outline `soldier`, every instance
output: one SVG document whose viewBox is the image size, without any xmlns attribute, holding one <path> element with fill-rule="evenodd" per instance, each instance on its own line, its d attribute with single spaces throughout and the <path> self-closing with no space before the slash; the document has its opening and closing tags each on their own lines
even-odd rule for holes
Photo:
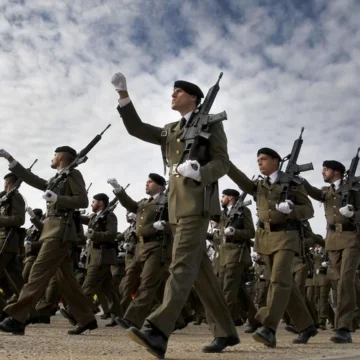
<svg viewBox="0 0 360 360">
<path fill-rule="evenodd" d="M 167 213 L 165 219 L 156 221 L 159 210 L 159 202 L 163 200 L 166 181 L 162 176 L 154 173 L 150 173 L 146 185 L 146 194 L 151 197 L 137 202 L 130 198 L 122 187 L 118 183 L 116 179 L 109 179 L 108 181 L 114 188 L 114 192 L 121 204 L 129 211 L 136 214 L 136 236 L 139 243 L 136 250 L 134 261 L 141 267 L 140 284 L 136 291 L 134 299 L 130 303 L 123 317 L 115 318 L 116 322 L 124 328 L 136 327 L 140 329 L 150 311 L 155 299 L 157 292 L 167 273 L 171 258 L 172 242 L 172 238 L 171 229 L 167 221 Z"/>
<path fill-rule="evenodd" d="M 222 243 L 220 246 L 220 258 L 219 280 L 225 296 L 225 299 L 230 310 L 235 326 L 241 326 L 243 323 L 239 315 L 238 296 L 240 287 L 242 287 L 243 293 L 246 292 L 244 280 L 243 281 L 246 268 L 251 265 L 249 241 L 255 236 L 255 231 L 250 209 L 243 206 L 243 216 L 235 219 L 231 225 L 229 222 L 230 211 L 237 202 L 240 195 L 238 191 L 234 189 L 225 189 L 222 193 L 221 204 L 224 210 L 222 215 L 221 222 L 220 232 L 222 239 Z M 254 332 L 257 328 L 257 322 L 250 316 L 251 323 L 250 326 L 254 328 Z M 248 308 L 252 308 L 254 315 L 256 314 L 256 309 L 251 299 L 250 300 L 251 304 Z M 241 300 L 248 305 L 249 295 Z"/>
<path fill-rule="evenodd" d="M 110 267 L 116 263 L 115 237 L 117 233 L 117 218 L 113 211 L 104 211 L 109 203 L 109 197 L 103 193 L 99 193 L 94 196 L 91 205 L 93 213 L 89 216 L 80 216 L 81 223 L 88 226 L 85 236 L 87 240 L 88 251 L 86 263 L 86 274 L 82 289 L 91 307 L 93 303 L 93 298 L 96 293 L 103 293 L 106 297 L 109 303 L 109 311 L 113 319 L 120 315 L 120 300 L 118 291 L 114 288 L 112 278 Z M 63 310 L 62 313 L 73 325 L 77 322 L 73 317 L 70 311 Z"/>
<path fill-rule="evenodd" d="M 291 185 L 290 199 L 285 199 L 280 181 L 281 175 L 279 168 L 281 158 L 279 154 L 270 148 L 262 148 L 257 152 L 259 170 L 266 179 L 251 180 L 231 163 L 228 175 L 242 190 L 253 196 L 257 203 L 259 220 L 256 233 L 254 250 L 258 253 L 265 255 L 264 259 L 271 274 L 266 307 L 260 308 L 255 318 L 264 326 L 253 334 L 254 339 L 270 347 L 276 347 L 276 330 L 283 315 L 286 310 L 300 333 L 293 343 L 307 343 L 310 337 L 315 336 L 317 332 L 312 319 L 306 307 L 305 302 L 299 290 L 292 277 L 292 268 L 293 258 L 300 253 L 299 221 L 311 218 L 313 214 L 313 208 L 302 185 Z"/>
<path fill-rule="evenodd" d="M 359 235 L 356 230 L 356 224 L 360 224 L 360 191 L 354 192 L 349 199 L 351 204 L 343 206 L 341 190 L 342 178 L 345 172 L 345 166 L 339 162 L 334 160 L 328 160 L 323 162 L 323 168 L 322 173 L 324 181 L 331 185 L 320 189 L 312 186 L 305 180 L 305 188 L 309 195 L 314 199 L 324 203 L 325 214 L 327 221 L 327 233 L 325 243 L 326 252 L 328 251 L 332 266 L 339 274 L 339 280 L 337 286 L 337 308 L 335 322 L 336 334 L 330 340 L 336 343 L 348 343 L 352 342 L 351 333 L 353 317 L 356 304 L 356 299 L 354 283 L 355 283 L 356 271 L 360 263 L 360 248 Z"/>
<path fill-rule="evenodd" d="M 210 215 L 220 215 L 217 180 L 228 172 L 229 161 L 227 150 L 227 140 L 221 123 L 213 124 L 210 129 L 211 137 L 206 146 L 201 148 L 209 158 L 200 165 L 198 161 L 188 160 L 179 164 L 185 145 L 179 140 L 185 126 L 191 126 L 193 115 L 201 101 L 203 94 L 199 87 L 186 81 L 176 81 L 172 95 L 172 109 L 180 112 L 182 120 L 159 128 L 142 122 L 137 113 L 128 95 L 125 76 L 117 72 L 111 81 L 120 95 L 118 110 L 130 135 L 137 137 L 144 141 L 163 146 L 163 159 L 168 162 L 171 169 L 169 191 L 169 217 L 174 236 L 174 245 L 172 263 L 169 270 L 170 275 L 166 283 L 163 304 L 149 316 L 140 331 L 131 327 L 128 332 L 132 339 L 148 349 L 154 356 L 163 357 L 166 351 L 168 341 L 180 312 L 186 301 L 193 285 L 208 314 L 208 321 L 215 338 L 211 344 L 203 348 L 203 352 L 220 352 L 226 347 L 238 344 L 239 340 L 223 295 L 213 272 L 210 261 L 205 251 L 205 241 Z"/>
<path fill-rule="evenodd" d="M 5 275 L 9 277 L 9 282 L 15 294 L 19 294 L 20 291 L 23 285 L 23 281 L 17 255 L 19 254 L 20 246 L 20 233 L 20 227 L 25 223 L 25 201 L 17 189 L 14 194 L 4 201 L 1 201 L 0 210 L 0 281 Z M 18 179 L 14 174 L 10 173 L 4 176 L 4 191 L 0 195 L 1 198 L 11 191 Z M 3 306 L 1 306 L 0 310 L 3 310 Z"/>
<path fill-rule="evenodd" d="M 73 219 L 69 217 L 73 209 L 85 208 L 89 205 L 84 181 L 80 172 L 76 169 L 71 171 L 67 176 L 66 181 L 61 182 L 54 191 L 46 190 L 51 180 L 47 181 L 27 170 L 8 153 L 4 150 L 0 150 L 0 156 L 5 158 L 11 163 L 9 167 L 14 174 L 30 185 L 44 192 L 42 196 L 47 203 L 47 213 L 43 225 L 43 229 L 39 241 L 43 242 L 40 252 L 31 270 L 28 283 L 24 285 L 17 302 L 6 307 L 4 311 L 9 317 L 0 323 L 0 331 L 18 334 L 24 334 L 25 328 L 24 324 L 30 312 L 41 298 L 51 278 L 56 275 L 59 289 L 71 309 L 78 324 L 77 328 L 67 332 L 75 335 L 80 334 L 87 330 L 97 329 L 97 323 L 91 310 L 87 304 L 87 300 L 74 276 L 70 255 L 71 247 L 71 241 L 76 241 L 76 228 Z M 68 146 L 57 147 L 50 166 L 58 171 L 69 165 L 76 158 L 76 151 Z"/>
</svg>

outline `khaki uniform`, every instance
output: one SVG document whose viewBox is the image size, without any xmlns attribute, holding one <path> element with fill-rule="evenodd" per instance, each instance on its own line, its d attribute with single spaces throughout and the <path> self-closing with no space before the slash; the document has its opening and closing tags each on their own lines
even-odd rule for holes
<svg viewBox="0 0 360 360">
<path fill-rule="evenodd" d="M 5 275 L 9 277 L 9 283 L 14 293 L 19 294 L 20 291 L 23 285 L 23 281 L 21 271 L 21 266 L 15 266 L 15 262 L 18 265 L 18 256 L 20 249 L 20 243 L 23 239 L 20 240 L 20 227 L 25 223 L 25 203 L 22 197 L 17 190 L 0 208 L 0 247 L 1 251 L 0 256 L 0 283 Z M 7 236 L 12 227 L 15 230 L 13 236 L 5 243 Z M 3 306 L 0 306 L 0 310 L 2 310 Z M 2 195 L 6 194 L 4 191 Z"/>
<path fill-rule="evenodd" d="M 300 237 L 298 229 L 299 221 L 313 217 L 313 208 L 302 186 L 298 186 L 296 191 L 292 190 L 291 199 L 295 206 L 292 212 L 286 215 L 276 210 L 274 205 L 285 200 L 281 194 L 282 186 L 278 181 L 270 185 L 262 180 L 251 180 L 231 163 L 228 175 L 242 190 L 254 197 L 257 203 L 259 223 L 256 233 L 254 250 L 258 253 L 264 255 L 264 260 L 271 273 L 270 282 L 267 299 L 267 306 L 260 309 L 255 318 L 265 326 L 275 331 L 286 309 L 299 332 L 314 324 L 305 306 L 305 302 L 292 276 L 292 267 L 294 256 L 300 253 Z"/>
<path fill-rule="evenodd" d="M 247 308 L 250 296 L 246 296 L 247 291 L 245 287 L 244 278 L 245 271 L 251 264 L 250 249 L 249 240 L 255 236 L 255 230 L 250 210 L 246 207 L 243 208 L 243 218 L 233 225 L 235 232 L 234 236 L 225 236 L 224 231 L 230 215 L 224 214 L 220 222 L 220 231 L 222 242 L 219 248 L 220 252 L 219 258 L 220 262 L 219 277 L 220 284 L 223 290 L 226 302 L 234 321 L 239 320 L 239 312 L 238 295 L 241 287 L 242 298 L 241 303 L 246 306 L 240 306 Z M 255 314 L 257 309 L 250 298 L 250 306 Z"/>
<path fill-rule="evenodd" d="M 255 286 L 256 298 L 256 302 L 258 306 L 258 308 L 265 307 L 266 305 L 266 301 L 269 284 L 270 277 L 265 264 L 262 260 L 257 260 L 259 261 L 254 264 L 255 272 L 255 277 L 256 281 Z"/>
<path fill-rule="evenodd" d="M 354 192 L 354 196 L 350 198 L 355 210 L 355 214 L 353 219 L 349 219 L 340 214 L 339 210 L 342 206 L 341 192 L 334 190 L 332 186 L 317 189 L 306 182 L 306 189 L 309 195 L 316 200 L 324 202 L 325 216 L 327 220 L 326 251 L 328 251 L 332 266 L 339 273 L 339 280 L 337 286 L 337 308 L 335 322 L 335 328 L 338 329 L 344 328 L 350 330 L 352 329 L 354 312 L 356 305 L 355 283 L 356 273 L 360 263 L 360 244 L 359 235 L 355 229 L 355 224 L 360 223 L 360 192 Z"/>
<path fill-rule="evenodd" d="M 117 217 L 113 212 L 109 212 L 105 217 L 98 221 L 96 212 L 89 216 L 80 216 L 81 223 L 88 226 L 88 228 L 94 231 L 93 237 L 90 240 L 86 262 L 86 274 L 82 289 L 89 302 L 90 307 L 93 303 L 93 296 L 97 293 L 103 293 L 106 297 L 109 303 L 108 311 L 114 316 L 121 316 L 120 305 L 120 297 L 118 291 L 114 288 L 110 266 L 117 264 L 116 249 L 115 251 L 116 244 L 115 239 L 117 232 Z"/>
<path fill-rule="evenodd" d="M 129 293 L 125 294 L 126 298 L 123 299 L 123 307 L 125 307 L 127 301 L 129 304 L 123 317 L 133 323 L 136 327 L 141 328 L 154 303 L 159 288 L 167 275 L 168 269 L 170 263 L 172 248 L 172 236 L 170 226 L 164 227 L 163 236 L 159 235 L 153 224 L 156 220 L 158 212 L 159 204 L 162 194 L 153 199 L 144 199 L 139 202 L 134 201 L 128 196 L 124 190 L 115 193 L 121 204 L 129 211 L 137 214 L 136 229 L 136 235 L 138 242 L 133 260 L 134 265 L 132 270 L 136 271 L 140 270 L 140 281 L 133 300 L 129 302 Z M 125 277 L 132 276 L 131 263 Z M 131 285 L 130 289 L 135 290 Z"/>
<path fill-rule="evenodd" d="M 67 225 L 69 211 L 80 208 L 87 208 L 88 202 L 85 185 L 82 175 L 78 170 L 73 170 L 64 181 L 53 191 L 59 195 L 56 202 L 47 202 L 47 213 L 39 241 L 43 242 L 40 252 L 30 272 L 29 281 L 24 286 L 16 303 L 8 306 L 4 310 L 8 315 L 23 323 L 28 315 L 35 306 L 42 296 L 51 278 L 55 275 L 60 292 L 69 306 L 72 313 L 80 326 L 86 325 L 95 318 L 87 304 L 87 300 L 74 276 L 72 262 L 70 255 L 72 242 L 76 241 L 77 236 L 75 223 L 71 218 Z M 17 162 L 10 170 L 28 184 L 40 190 L 45 191 L 48 185 L 47 181 L 35 175 Z M 68 228 L 66 240 L 64 238 L 65 228 Z"/>
<path fill-rule="evenodd" d="M 227 151 L 227 141 L 222 124 L 216 124 L 211 127 L 211 137 L 207 151 L 210 161 L 200 167 L 201 183 L 197 182 L 191 179 L 185 179 L 174 171 L 179 161 L 185 146 L 179 138 L 183 131 L 180 127 L 180 122 L 173 123 L 166 129 L 143 123 L 137 114 L 134 105 L 130 103 L 118 110 L 130 135 L 135 136 L 142 140 L 158 145 L 164 145 L 167 160 L 172 171 L 169 178 L 169 220 L 172 225 L 174 240 L 172 262 L 169 269 L 170 274 L 165 287 L 164 299 L 160 307 L 148 317 L 149 322 L 167 337 L 172 333 L 177 319 L 188 297 L 193 285 L 207 312 L 209 325 L 215 337 L 224 337 L 236 334 L 236 330 L 232 322 L 231 317 L 219 284 L 214 275 L 210 260 L 206 252 L 206 234 L 210 215 L 221 215 L 217 180 L 228 172 L 229 161 Z M 210 196 L 205 197 L 205 191 Z M 207 205 L 205 209 L 205 199 Z"/>
</svg>

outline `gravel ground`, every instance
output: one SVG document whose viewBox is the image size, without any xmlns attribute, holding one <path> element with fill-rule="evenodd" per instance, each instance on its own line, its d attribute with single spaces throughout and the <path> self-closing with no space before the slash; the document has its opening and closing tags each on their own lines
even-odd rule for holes
<svg viewBox="0 0 360 360">
<path fill-rule="evenodd" d="M 108 360 L 112 359 L 135 360 L 155 359 L 141 347 L 131 341 L 121 327 L 106 328 L 105 324 L 109 321 L 99 320 L 99 329 L 79 336 L 67 336 L 67 330 L 72 327 L 60 315 L 53 317 L 51 325 L 32 325 L 27 328 L 25 336 L 18 336 L 0 333 L 0 359 L 24 359 L 31 360 L 56 359 L 61 360 L 94 359 Z M 334 359 L 354 360 L 360 359 L 360 333 L 353 334 L 353 343 L 341 345 L 332 343 L 328 340 L 333 334 L 332 330 L 322 331 L 306 345 L 292 345 L 291 340 L 296 336 L 283 330 L 283 326 L 281 324 L 277 337 L 278 345 L 276 349 L 269 349 L 253 341 L 252 336 L 243 333 L 244 327 L 237 328 L 241 339 L 241 344 L 230 349 L 221 354 L 203 354 L 200 348 L 212 340 L 211 335 L 206 325 L 197 326 L 191 325 L 184 329 L 175 333 L 170 340 L 167 353 L 167 359 L 187 359 L 191 360 L 204 359 L 210 359 L 273 360 L 296 360 L 300 359 L 313 360 Z"/>
</svg>

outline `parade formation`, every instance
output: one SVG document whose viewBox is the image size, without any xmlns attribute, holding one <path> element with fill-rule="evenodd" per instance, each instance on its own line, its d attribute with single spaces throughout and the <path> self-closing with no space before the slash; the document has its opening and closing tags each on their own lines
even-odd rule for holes
<svg viewBox="0 0 360 360">
<path fill-rule="evenodd" d="M 180 120 L 160 127 L 142 121 L 130 97 L 125 76 L 117 72 L 110 80 L 119 96 L 117 109 L 121 119 L 134 144 L 140 140 L 159 146 L 158 152 L 164 162 L 164 169 L 155 169 L 149 174 L 144 174 L 145 192 L 142 198 L 132 199 L 116 174 L 104 184 L 104 193 L 90 194 L 92 214 L 85 215 L 91 189 L 86 187 L 81 168 L 110 125 L 79 152 L 69 146 L 58 144 L 50 165 L 54 171 L 50 179 L 40 178 L 5 149 L 0 149 L 0 157 L 9 162 L 9 173 L 4 176 L 4 189 L 0 195 L 0 331 L 23 336 L 31 324 L 50 324 L 57 311 L 72 324 L 68 335 L 79 335 L 87 331 L 100 331 L 95 315 L 102 307 L 103 317 L 115 331 L 126 331 L 129 338 L 159 359 L 164 359 L 172 333 L 191 324 L 198 325 L 205 321 L 212 335 L 212 340 L 200 350 L 205 353 L 218 353 L 241 343 L 236 327 L 246 326 L 245 335 L 270 348 L 275 348 L 281 340 L 277 335 L 278 325 L 284 321 L 286 330 L 294 334 L 293 344 L 306 344 L 322 330 L 334 329 L 328 341 L 338 344 L 352 343 L 352 335 L 360 326 L 360 176 L 356 176 L 360 149 L 354 146 L 355 155 L 348 169 L 340 161 L 323 159 L 322 170 L 323 188 L 315 188 L 306 179 L 307 172 L 313 170 L 312 163 L 298 165 L 298 158 L 303 144 L 303 127 L 293 144 L 289 143 L 289 154 L 283 156 L 265 145 L 253 152 L 261 175 L 255 178 L 247 175 L 229 158 L 223 122 L 227 119 L 226 111 L 212 115 L 211 109 L 220 88 L 221 74 L 206 96 L 196 84 L 181 80 L 175 81 L 172 93 L 171 109 L 179 113 Z M 309 220 L 315 216 L 311 198 L 323 204 L 326 221 L 326 237 L 313 233 Z M 46 207 L 35 209 L 27 206 L 21 194 L 22 181 L 40 191 Z M 114 210 L 117 205 L 126 209 L 127 229 L 119 229 Z M 234 183 L 234 188 L 220 189 L 218 180 L 227 175 Z M 31 227 L 24 229 L 26 212 L 30 217 Z M 248 205 L 256 202 L 256 214 L 252 214 Z M 106 193 L 111 189 L 113 193 L 112 200 Z"/>
</svg>

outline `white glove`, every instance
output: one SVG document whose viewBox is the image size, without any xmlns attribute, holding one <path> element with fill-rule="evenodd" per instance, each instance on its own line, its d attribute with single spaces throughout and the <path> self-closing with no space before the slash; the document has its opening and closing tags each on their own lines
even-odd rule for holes
<svg viewBox="0 0 360 360">
<path fill-rule="evenodd" d="M 226 236 L 233 236 L 235 233 L 235 229 L 232 227 L 229 227 L 225 228 L 224 232 Z"/>
<path fill-rule="evenodd" d="M 32 220 L 35 216 L 35 215 L 31 207 L 28 207 L 25 209 L 28 214 Z"/>
<path fill-rule="evenodd" d="M 128 251 L 132 249 L 133 247 L 133 245 L 129 243 L 124 243 L 123 248 L 125 251 Z"/>
<path fill-rule="evenodd" d="M 90 239 L 92 238 L 94 234 L 94 230 L 92 229 L 88 229 L 85 233 L 85 238 L 86 236 L 89 240 Z"/>
<path fill-rule="evenodd" d="M 88 239 L 86 241 L 86 246 L 89 246 L 91 241 L 92 240 Z M 86 233 L 85 234 L 86 236 Z"/>
<path fill-rule="evenodd" d="M 136 214 L 132 212 L 131 212 L 127 214 L 127 216 L 130 220 L 135 221 L 136 221 Z"/>
<path fill-rule="evenodd" d="M 165 221 L 159 221 L 161 220 L 157 221 L 154 224 L 153 222 L 153 226 L 156 230 L 160 231 L 164 230 L 166 223 Z"/>
<path fill-rule="evenodd" d="M 11 156 L 6 150 L 2 149 L 0 149 L 0 157 L 2 157 L 6 159 L 7 159 Z"/>
<path fill-rule="evenodd" d="M 42 198 L 49 202 L 56 202 L 57 200 L 58 195 L 54 193 L 54 192 L 50 190 L 47 190 L 43 193 Z"/>
<path fill-rule="evenodd" d="M 348 218 L 351 218 L 354 214 L 354 207 L 351 205 L 347 205 L 345 206 L 340 208 L 339 210 L 340 214 Z"/>
<path fill-rule="evenodd" d="M 107 184 L 108 182 L 114 189 L 119 190 L 122 188 L 120 184 L 119 184 L 115 178 L 111 178 L 107 180 Z"/>
<path fill-rule="evenodd" d="M 322 267 L 327 268 L 328 267 L 328 263 L 326 262 L 322 262 L 321 265 Z"/>
<path fill-rule="evenodd" d="M 179 174 L 185 177 L 191 178 L 197 181 L 201 181 L 200 166 L 200 164 L 195 160 L 186 160 L 185 162 L 179 165 L 178 165 L 177 169 L 176 169 Z"/>
<path fill-rule="evenodd" d="M 292 201 L 288 200 L 284 201 L 286 202 L 281 202 L 280 204 L 276 204 L 276 210 L 285 214 L 290 214 L 293 209 L 294 205 Z"/>
<path fill-rule="evenodd" d="M 25 241 L 24 242 L 24 246 L 26 249 L 30 249 L 31 247 L 31 242 L 27 240 Z"/>
<path fill-rule="evenodd" d="M 111 82 L 115 88 L 116 91 L 127 91 L 126 79 L 124 75 L 121 73 L 117 73 L 112 77 Z"/>
</svg>

